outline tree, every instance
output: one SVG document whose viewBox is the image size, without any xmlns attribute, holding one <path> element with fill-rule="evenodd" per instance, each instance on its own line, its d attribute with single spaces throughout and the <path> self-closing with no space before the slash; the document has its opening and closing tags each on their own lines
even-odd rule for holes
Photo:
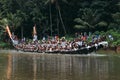
<svg viewBox="0 0 120 80">
<path fill-rule="evenodd" d="M 20 26 L 22 22 L 22 18 L 17 16 L 17 14 L 8 13 L 7 15 L 8 23 L 8 24 L 12 29 L 14 33 L 15 29 L 18 29 L 16 28 Z"/>
<path fill-rule="evenodd" d="M 57 14 L 58 14 L 57 17 L 58 17 L 59 14 L 59 19 L 60 19 L 64 32 L 64 34 L 66 34 L 66 29 L 65 29 L 65 25 L 64 25 L 63 18 L 62 19 L 61 10 L 60 11 L 59 0 L 47 0 L 45 4 L 48 4 L 49 3 L 49 12 L 50 12 L 50 27 L 51 27 L 51 35 L 52 35 L 52 31 L 53 29 L 52 29 L 53 23 L 52 23 L 52 12 L 51 12 L 51 4 L 55 4 L 56 5 L 56 9 L 58 10 L 58 13 Z M 66 0 L 62 0 L 63 2 L 67 2 Z M 58 26 L 58 23 L 57 26 Z M 58 18 L 57 18 L 58 19 Z M 57 20 L 58 21 L 58 20 Z M 58 28 L 58 27 L 57 27 Z"/>
<path fill-rule="evenodd" d="M 118 30 L 120 31 L 119 17 L 118 17 L 120 10 L 120 4 L 119 0 L 0 0 L 0 14 L 3 14 L 1 15 L 0 16 L 0 25 L 5 25 L 1 27 L 0 26 L 0 28 L 4 30 L 4 28 L 1 28 L 3 27 L 7 24 L 17 32 L 19 36 L 24 34 L 25 37 L 29 37 L 30 38 L 31 36 L 30 31 L 32 34 L 32 28 L 34 24 L 38 25 L 36 26 L 38 31 L 39 36 L 41 36 L 41 33 L 48 33 L 48 35 L 52 35 L 57 33 L 61 35 L 62 36 L 66 34 L 72 34 L 76 32 L 74 31 L 82 31 L 80 30 L 87 31 L 106 31 L 110 29 Z"/>
<path fill-rule="evenodd" d="M 78 29 L 89 30 L 89 31 L 94 30 L 96 30 L 96 28 L 99 29 L 97 28 L 103 27 L 107 27 L 108 23 L 107 25 L 107 22 L 101 20 L 102 13 L 101 15 L 100 11 L 91 9 L 90 8 L 86 8 L 84 9 L 80 9 L 81 14 L 82 14 L 79 18 L 75 18 L 74 21 L 77 23 L 74 27 Z"/>
<path fill-rule="evenodd" d="M 108 29 L 113 29 L 119 31 L 120 31 L 120 12 L 115 12 L 117 13 L 112 14 L 113 22 L 110 23 L 108 27 Z"/>
</svg>

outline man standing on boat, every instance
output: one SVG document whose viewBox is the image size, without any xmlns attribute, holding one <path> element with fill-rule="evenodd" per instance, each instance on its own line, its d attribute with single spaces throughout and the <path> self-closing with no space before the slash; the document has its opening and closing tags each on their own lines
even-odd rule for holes
<svg viewBox="0 0 120 80">
<path fill-rule="evenodd" d="M 37 35 L 36 28 L 36 24 L 33 28 L 33 40 L 34 42 L 37 41 Z"/>
<path fill-rule="evenodd" d="M 35 33 L 33 36 L 33 40 L 34 42 L 37 41 L 37 35 Z"/>
</svg>

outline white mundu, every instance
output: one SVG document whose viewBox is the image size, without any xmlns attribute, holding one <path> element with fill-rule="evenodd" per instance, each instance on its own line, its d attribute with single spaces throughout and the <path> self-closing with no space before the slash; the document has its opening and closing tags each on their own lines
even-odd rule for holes
<svg viewBox="0 0 120 80">
<path fill-rule="evenodd" d="M 34 35 L 33 37 L 33 41 L 36 41 L 37 39 L 37 35 Z"/>
</svg>

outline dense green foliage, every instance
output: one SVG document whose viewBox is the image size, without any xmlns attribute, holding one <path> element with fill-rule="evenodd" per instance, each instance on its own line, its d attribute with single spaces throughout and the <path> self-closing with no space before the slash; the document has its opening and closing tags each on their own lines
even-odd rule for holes
<svg viewBox="0 0 120 80">
<path fill-rule="evenodd" d="M 13 48 L 11 45 L 11 44 L 3 42 L 0 42 L 0 49 L 8 49 Z"/>
<path fill-rule="evenodd" d="M 35 23 L 37 27 L 38 37 L 40 38 L 45 34 L 52 35 L 57 34 L 61 36 L 66 35 L 70 35 L 75 33 L 76 32 L 89 32 L 102 31 L 107 32 L 111 31 L 111 33 L 115 31 L 116 31 L 116 33 L 112 35 L 115 36 L 116 40 L 120 39 L 119 35 L 120 31 L 120 1 L 118 0 L 0 0 L 0 36 L 6 35 L 5 34 L 5 26 L 8 25 L 9 25 L 11 30 L 20 38 L 24 36 L 30 38 L 32 38 L 32 27 L 33 27 Z M 117 37 L 116 35 L 117 33 Z"/>
</svg>

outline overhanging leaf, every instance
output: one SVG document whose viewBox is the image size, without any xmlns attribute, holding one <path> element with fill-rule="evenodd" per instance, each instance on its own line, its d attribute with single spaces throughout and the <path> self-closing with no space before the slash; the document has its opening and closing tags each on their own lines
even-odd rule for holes
<svg viewBox="0 0 120 80">
<path fill-rule="evenodd" d="M 81 24 L 85 22 L 83 20 L 79 18 L 75 18 L 74 21 Z"/>
<path fill-rule="evenodd" d="M 98 26 L 107 26 L 108 25 L 107 22 L 103 21 L 102 21 L 98 23 Z"/>
<path fill-rule="evenodd" d="M 75 25 L 74 28 L 79 29 L 85 29 L 86 27 L 87 26 L 79 25 Z"/>
</svg>

